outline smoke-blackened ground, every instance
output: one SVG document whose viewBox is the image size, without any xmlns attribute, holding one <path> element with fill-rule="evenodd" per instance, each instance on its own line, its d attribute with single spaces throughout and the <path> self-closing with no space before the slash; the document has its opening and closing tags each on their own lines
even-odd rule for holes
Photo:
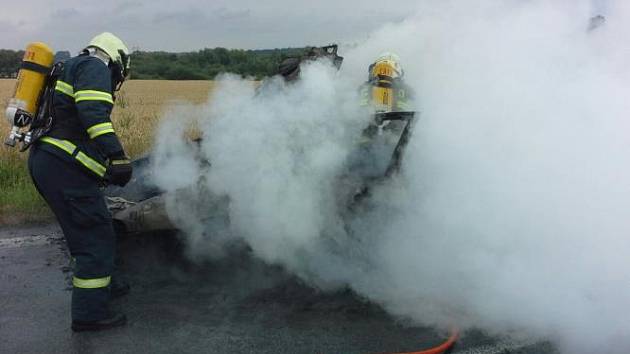
<svg viewBox="0 0 630 354">
<path fill-rule="evenodd" d="M 630 347 L 626 333 L 630 321 L 622 310 L 630 306 L 630 280 L 627 275 L 630 223 L 626 211 L 630 209 L 629 99 L 630 85 L 630 51 L 626 37 L 630 27 L 630 6 L 622 1 L 608 2 L 606 23 L 589 31 L 593 8 L 591 1 L 512 1 L 495 2 L 420 1 L 418 12 L 401 23 L 386 25 L 374 32 L 367 41 L 342 54 L 347 58 L 339 74 L 319 62 L 304 68 L 301 82 L 289 86 L 275 80 L 260 94 L 249 83 L 226 76 L 213 100 L 195 116 L 204 134 L 202 149 L 213 165 L 205 172 L 198 169 L 188 154 L 176 152 L 182 141 L 172 138 L 173 127 L 166 126 L 158 141 L 162 162 L 156 165 L 161 187 L 171 191 L 183 186 L 229 196 L 230 227 L 217 238 L 220 247 L 233 237 L 247 244 L 262 261 L 280 265 L 312 286 L 331 291 L 348 287 L 395 314 L 422 324 L 445 327 L 454 322 L 466 328 L 474 326 L 490 332 L 537 338 L 551 337 L 568 353 L 600 351 L 626 353 Z M 367 124 L 368 114 L 357 107 L 356 87 L 364 78 L 367 65 L 383 50 L 397 51 L 403 59 L 407 83 L 416 90 L 416 106 L 423 111 L 406 154 L 401 174 L 373 192 L 363 213 L 348 218 L 338 203 L 336 186 L 361 129 Z M 204 210 L 197 197 L 190 202 L 173 203 L 171 212 L 196 245 L 215 242 L 212 230 L 198 215 Z"/>
</svg>

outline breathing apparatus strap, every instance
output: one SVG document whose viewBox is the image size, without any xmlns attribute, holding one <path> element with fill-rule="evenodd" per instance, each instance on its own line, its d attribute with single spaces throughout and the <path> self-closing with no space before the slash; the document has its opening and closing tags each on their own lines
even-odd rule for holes
<svg viewBox="0 0 630 354">
<path fill-rule="evenodd" d="M 58 78 L 63 70 L 63 62 L 57 62 L 48 73 L 43 90 L 39 98 L 37 110 L 30 127 L 29 131 L 27 132 L 20 151 L 25 151 L 37 140 L 48 133 L 53 125 L 54 115 L 53 103 L 54 89 Z"/>
<path fill-rule="evenodd" d="M 381 74 L 377 74 L 370 82 L 372 86 L 383 88 L 389 88 L 393 87 L 394 80 L 395 79 L 391 77 L 386 75 Z"/>
<path fill-rule="evenodd" d="M 50 68 L 34 62 L 26 61 L 22 61 L 20 65 L 20 69 L 24 69 L 47 75 L 48 74 L 49 74 L 51 69 Z"/>
</svg>

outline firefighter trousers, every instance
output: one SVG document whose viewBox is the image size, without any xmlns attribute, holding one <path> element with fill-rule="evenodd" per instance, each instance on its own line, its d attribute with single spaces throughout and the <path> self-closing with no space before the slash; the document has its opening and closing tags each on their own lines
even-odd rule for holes
<svg viewBox="0 0 630 354">
<path fill-rule="evenodd" d="M 71 312 L 73 321 L 97 321 L 109 317 L 108 306 L 110 295 L 111 276 L 114 268 L 115 238 L 111 215 L 106 206 L 98 181 L 81 170 L 82 167 L 69 161 L 65 161 L 50 153 L 32 146 L 28 161 L 29 171 L 37 189 L 54 213 L 63 231 L 69 250 L 74 262 L 74 268 Z"/>
</svg>

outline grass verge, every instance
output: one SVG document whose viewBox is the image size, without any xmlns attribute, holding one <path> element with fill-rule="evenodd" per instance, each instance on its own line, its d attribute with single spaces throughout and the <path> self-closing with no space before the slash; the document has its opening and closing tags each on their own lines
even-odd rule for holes
<svg viewBox="0 0 630 354">
<path fill-rule="evenodd" d="M 51 212 L 35 188 L 28 173 L 26 162 L 26 152 L 23 157 L 12 154 L 7 158 L 0 159 L 0 225 L 11 225 L 40 222 L 44 222 L 52 220 L 52 214 Z"/>
</svg>

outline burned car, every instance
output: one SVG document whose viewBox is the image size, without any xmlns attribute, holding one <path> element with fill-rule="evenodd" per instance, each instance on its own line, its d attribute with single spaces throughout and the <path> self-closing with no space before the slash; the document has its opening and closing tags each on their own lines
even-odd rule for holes
<svg viewBox="0 0 630 354">
<path fill-rule="evenodd" d="M 405 148 L 410 138 L 416 113 L 412 111 L 396 111 L 392 102 L 393 95 L 381 86 L 377 89 L 388 99 L 379 101 L 379 108 L 362 131 L 361 136 L 357 137 L 354 149 L 349 155 L 342 173 L 336 178 L 340 209 L 350 213 L 369 196 L 371 187 L 387 180 L 399 170 L 402 162 Z M 151 174 L 154 157 L 151 153 L 133 162 L 134 176 L 130 183 L 123 188 L 114 186 L 108 187 L 104 193 L 117 230 L 121 233 L 139 233 L 169 230 L 176 230 L 177 220 L 173 220 L 167 211 L 167 198 L 181 199 L 187 202 L 203 199 L 204 214 L 201 218 L 215 219 L 224 224 L 228 222 L 229 197 L 216 195 L 200 186 L 195 192 L 184 189 L 168 195 L 154 183 Z M 337 45 L 316 48 L 311 48 L 303 56 L 285 59 L 280 65 L 278 72 L 286 81 L 294 81 L 299 73 L 299 63 L 322 58 L 329 58 L 331 64 L 338 68 L 344 58 L 337 55 Z M 201 148 L 201 139 L 188 141 L 199 169 L 212 169 L 212 159 L 205 156 Z"/>
<path fill-rule="evenodd" d="M 370 187 L 388 179 L 400 169 L 406 147 L 410 138 L 416 112 L 386 112 L 375 114 L 373 123 L 364 130 L 355 152 L 350 154 L 344 174 L 338 177 L 345 210 L 351 210 L 361 203 L 361 201 L 369 195 Z M 133 162 L 134 178 L 126 187 L 109 186 L 105 191 L 106 200 L 112 215 L 116 229 L 121 233 L 138 233 L 155 231 L 176 230 L 176 223 L 169 218 L 165 202 L 165 192 L 161 190 L 152 182 L 151 173 L 152 156 L 150 154 Z M 211 205 L 215 212 L 226 215 L 230 198 L 209 194 L 204 205 Z M 197 161 L 206 168 L 212 168 L 211 163 L 205 160 L 200 153 Z M 177 198 L 186 198 L 187 191 L 183 190 Z M 190 141 L 191 145 L 198 146 L 200 141 Z"/>
</svg>

